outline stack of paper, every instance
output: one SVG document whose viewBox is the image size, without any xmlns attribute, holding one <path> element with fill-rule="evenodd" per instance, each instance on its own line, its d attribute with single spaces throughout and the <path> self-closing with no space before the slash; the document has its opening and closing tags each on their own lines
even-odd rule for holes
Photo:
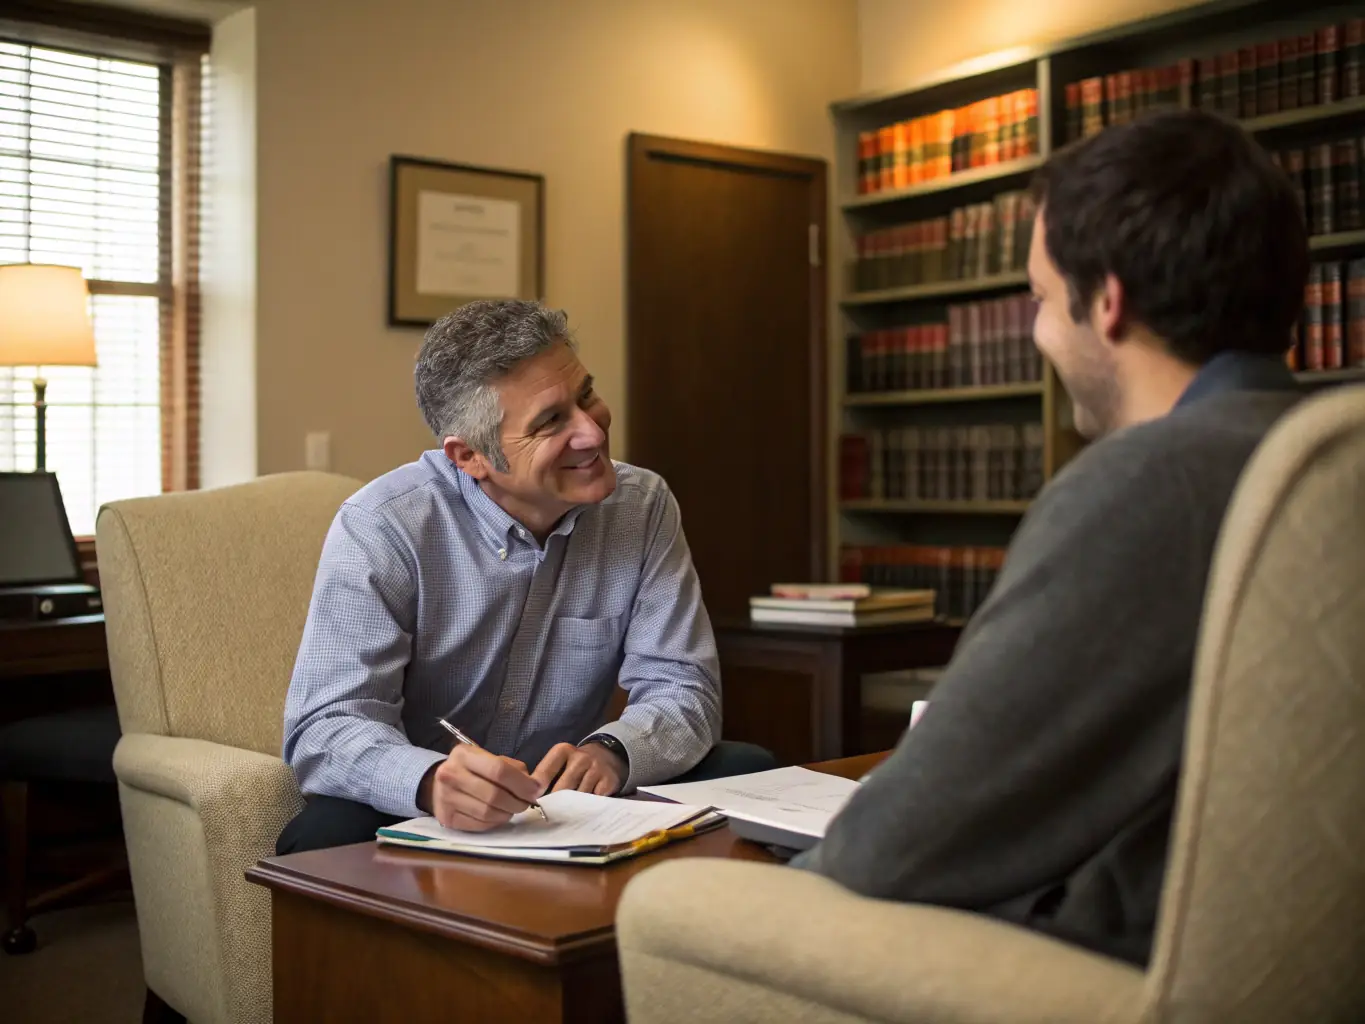
<svg viewBox="0 0 1365 1024">
<path fill-rule="evenodd" d="M 807 849 L 823 837 L 828 824 L 858 788 L 858 782 L 800 767 L 787 767 L 768 771 L 710 781 L 641 787 L 641 792 L 694 805 L 707 803 L 728 816 L 731 830 L 745 838 L 795 849 Z"/>
<path fill-rule="evenodd" d="M 563 791 L 544 795 L 540 800 L 548 821 L 531 809 L 518 815 L 505 825 L 486 832 L 465 832 L 444 828 L 432 817 L 417 818 L 378 830 L 376 837 L 380 843 L 509 859 L 559 861 L 586 864 L 609 863 L 721 825 L 725 820 L 709 807 L 611 798 L 570 791 Z"/>
</svg>

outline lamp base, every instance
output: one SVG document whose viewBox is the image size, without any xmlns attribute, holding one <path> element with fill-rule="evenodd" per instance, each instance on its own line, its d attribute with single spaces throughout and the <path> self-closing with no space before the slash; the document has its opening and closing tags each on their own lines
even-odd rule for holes
<svg viewBox="0 0 1365 1024">
<path fill-rule="evenodd" d="M 46 438 L 45 419 L 46 407 L 45 396 L 47 381 L 40 376 L 33 379 L 33 385 L 35 396 L 34 404 L 36 419 L 36 443 L 35 472 L 46 472 L 45 459 Z"/>
</svg>

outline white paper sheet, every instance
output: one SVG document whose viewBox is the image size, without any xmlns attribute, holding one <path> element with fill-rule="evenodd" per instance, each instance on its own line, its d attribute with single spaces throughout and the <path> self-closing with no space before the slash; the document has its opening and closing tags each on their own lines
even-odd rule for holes
<svg viewBox="0 0 1365 1024">
<path fill-rule="evenodd" d="M 612 798 L 570 791 L 546 794 L 538 801 L 550 819 L 545 821 L 534 809 L 522 812 L 505 825 L 487 832 L 466 832 L 443 828 L 434 817 L 417 818 L 388 827 L 387 831 L 405 833 L 439 840 L 464 847 L 509 848 L 601 847 L 631 842 L 657 830 L 674 827 L 703 813 L 706 807 Z"/>
<path fill-rule="evenodd" d="M 520 268 L 520 206 L 513 201 L 423 190 L 418 193 L 416 291 L 422 295 L 450 296 L 517 297 Z"/>
<path fill-rule="evenodd" d="M 798 767 L 786 767 L 769 771 L 709 781 L 642 787 L 639 791 L 693 805 L 713 806 L 733 818 L 743 818 L 820 838 L 831 820 L 858 788 L 858 782 Z"/>
</svg>

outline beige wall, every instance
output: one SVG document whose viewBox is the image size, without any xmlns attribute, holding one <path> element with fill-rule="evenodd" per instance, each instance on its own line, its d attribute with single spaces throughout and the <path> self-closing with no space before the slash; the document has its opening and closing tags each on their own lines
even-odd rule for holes
<svg viewBox="0 0 1365 1024">
<path fill-rule="evenodd" d="M 859 0 L 861 76 L 860 92 L 892 90 L 911 84 L 931 73 L 976 56 L 1024 45 L 1043 45 L 1134 20 L 1194 5 L 1191 0 L 1053 0 L 1049 3 L 1029 3 L 1022 0 Z"/>
<path fill-rule="evenodd" d="M 256 179 L 255 12 L 247 8 L 215 23 L 210 64 L 213 72 L 207 89 L 209 129 L 204 154 L 203 193 L 204 225 L 201 270 L 202 296 L 200 459 L 200 485 L 210 487 L 246 480 L 257 474 L 256 384 Z"/>
<path fill-rule="evenodd" d="M 302 467 L 306 431 L 330 430 L 333 469 L 367 478 L 413 457 L 431 441 L 413 405 L 410 366 L 421 332 L 385 328 L 387 160 L 392 153 L 545 173 L 547 181 L 547 299 L 568 309 L 586 360 L 617 415 L 614 450 L 621 455 L 624 423 L 623 237 L 624 137 L 633 130 L 820 156 L 833 156 L 827 103 L 857 90 L 857 24 L 855 0 L 327 0 L 261 0 L 256 9 L 257 170 L 256 411 L 258 470 L 263 473 Z"/>
</svg>

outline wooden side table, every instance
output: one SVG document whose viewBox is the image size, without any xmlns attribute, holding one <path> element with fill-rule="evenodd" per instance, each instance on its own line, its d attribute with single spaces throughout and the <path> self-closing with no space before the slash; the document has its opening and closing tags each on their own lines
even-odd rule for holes
<svg viewBox="0 0 1365 1024">
<path fill-rule="evenodd" d="M 614 928 L 619 895 L 633 877 L 661 861 L 683 857 L 718 857 L 775 863 L 773 855 L 723 828 L 614 865 L 595 867 L 510 862 L 363 843 L 266 859 L 246 871 L 247 880 L 271 889 L 274 1019 L 295 1024 L 346 1020 L 382 1024 L 435 1020 L 457 1024 L 625 1024 Z M 858 778 L 885 758 L 880 754 L 809 767 L 848 778 Z"/>
<path fill-rule="evenodd" d="M 715 625 L 721 667 L 725 739 L 755 742 L 774 752 L 781 764 L 800 764 L 866 754 L 862 725 L 862 676 L 874 673 L 933 667 L 947 663 L 957 642 L 961 627 L 937 622 L 854 628 L 753 624 L 746 620 L 719 620 Z"/>
</svg>

